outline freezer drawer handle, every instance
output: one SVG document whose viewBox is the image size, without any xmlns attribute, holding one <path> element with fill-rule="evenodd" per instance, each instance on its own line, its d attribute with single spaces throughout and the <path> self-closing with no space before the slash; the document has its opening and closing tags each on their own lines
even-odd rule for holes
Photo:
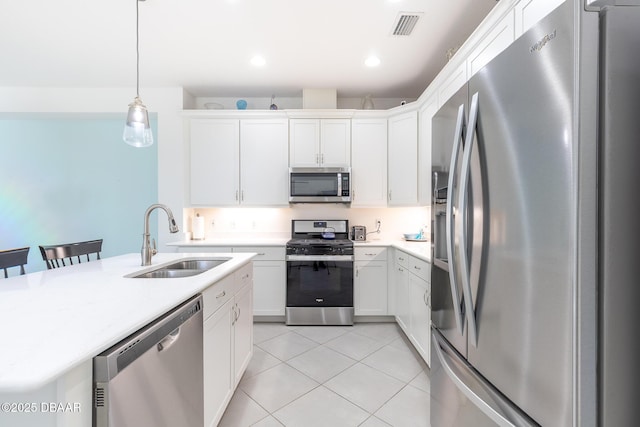
<svg viewBox="0 0 640 427">
<path fill-rule="evenodd" d="M 459 333 L 463 335 L 463 315 L 461 311 L 461 303 L 459 299 L 456 266 L 453 260 L 455 259 L 453 252 L 455 243 L 453 203 L 454 189 L 455 169 L 458 162 L 460 147 L 461 149 L 461 142 L 464 137 L 464 125 L 465 115 L 464 104 L 459 106 L 454 139 L 453 148 L 451 158 L 450 170 L 448 184 L 446 214 L 446 233 L 447 253 L 448 259 L 452 261 L 450 264 L 450 284 L 455 318 Z"/>
<path fill-rule="evenodd" d="M 436 332 L 432 332 L 432 342 L 437 358 L 447 375 L 461 392 L 477 407 L 493 421 L 499 426 L 506 427 L 524 426 L 526 427 L 539 425 L 519 411 L 520 410 L 494 390 L 492 386 L 474 372 L 470 370 L 466 370 L 464 366 L 457 366 L 454 362 L 454 358 L 446 353 L 442 347 L 448 345 L 441 342 L 442 338 L 438 337 Z M 484 399 L 478 395 L 477 391 L 486 396 Z M 495 407 L 490 404 L 486 400 L 494 401 Z"/>
<path fill-rule="evenodd" d="M 469 336 L 471 344 L 475 347 L 477 347 L 478 338 L 475 308 L 474 308 L 470 281 L 469 260 L 468 256 L 467 241 L 468 232 L 467 228 L 468 198 L 468 187 L 471 164 L 471 156 L 474 139 L 478 113 L 478 93 L 475 93 L 472 98 L 470 110 L 462 163 L 460 181 L 460 189 L 458 197 L 459 215 L 460 222 L 458 223 L 461 230 L 460 247 L 460 260 L 459 264 L 461 272 L 462 286 L 465 306 L 465 310 L 469 328 Z"/>
</svg>

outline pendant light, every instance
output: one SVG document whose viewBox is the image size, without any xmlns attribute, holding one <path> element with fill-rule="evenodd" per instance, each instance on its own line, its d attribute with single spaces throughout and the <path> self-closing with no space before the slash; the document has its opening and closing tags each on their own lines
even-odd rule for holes
<svg viewBox="0 0 640 427">
<path fill-rule="evenodd" d="M 138 3 L 145 0 L 136 0 L 136 96 L 133 101 L 129 106 L 126 122 L 123 134 L 123 138 L 126 143 L 135 147 L 147 147 L 153 145 L 153 136 L 149 121 L 148 112 L 139 95 L 139 7 Z"/>
</svg>

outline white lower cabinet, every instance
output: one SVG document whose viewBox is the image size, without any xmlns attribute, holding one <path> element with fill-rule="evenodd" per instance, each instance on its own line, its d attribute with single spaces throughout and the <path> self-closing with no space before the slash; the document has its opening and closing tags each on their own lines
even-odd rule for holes
<svg viewBox="0 0 640 427">
<path fill-rule="evenodd" d="M 254 316 L 285 316 L 286 294 L 286 275 L 285 252 L 284 246 L 280 247 L 261 247 L 234 247 L 232 252 L 253 252 L 259 254 L 253 259 L 254 271 L 254 297 L 253 312 Z"/>
<path fill-rule="evenodd" d="M 364 248 L 356 247 L 354 251 L 355 252 L 354 275 L 354 315 L 368 315 L 372 316 L 388 314 L 387 293 L 387 249 L 383 247 L 368 247 Z"/>
<path fill-rule="evenodd" d="M 235 297 L 235 303 L 233 309 L 233 317 L 232 321 L 234 334 L 233 338 L 234 346 L 234 388 L 237 386 L 250 361 L 253 351 L 253 326 L 252 303 L 253 296 L 251 283 L 241 289 Z"/>
<path fill-rule="evenodd" d="M 398 323 L 418 352 L 428 365 L 430 365 L 430 327 L 431 323 L 430 290 L 430 263 L 396 249 L 395 253 L 394 272 L 393 276 L 396 294 L 395 318 Z"/>
<path fill-rule="evenodd" d="M 395 288 L 395 308 L 394 312 L 397 322 L 403 330 L 407 333 L 410 324 L 409 311 L 409 274 L 407 268 L 409 256 L 403 252 L 396 251 L 394 266 L 395 271 L 393 275 Z"/>
<path fill-rule="evenodd" d="M 234 388 L 231 381 L 232 362 L 231 341 L 231 327 L 233 301 L 229 300 L 225 305 L 204 321 L 204 340 L 203 344 L 204 352 L 203 380 L 204 388 L 204 412 L 205 426 L 209 427 L 217 425 L 223 414 L 227 405 L 231 398 Z"/>
<path fill-rule="evenodd" d="M 252 265 L 249 264 L 203 291 L 203 312 L 204 316 L 203 339 L 203 390 L 205 427 L 212 427 L 218 424 L 248 364 L 253 352 L 252 279 Z"/>
<path fill-rule="evenodd" d="M 430 283 L 421 275 L 410 273 L 408 278 L 410 323 L 409 332 L 409 339 L 426 362 L 430 366 L 430 329 L 431 319 L 430 296 Z"/>
</svg>

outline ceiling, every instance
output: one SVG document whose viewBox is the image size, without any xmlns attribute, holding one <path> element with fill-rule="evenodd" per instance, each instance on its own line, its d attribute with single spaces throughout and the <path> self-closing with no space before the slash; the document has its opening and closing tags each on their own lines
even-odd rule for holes
<svg viewBox="0 0 640 427">
<path fill-rule="evenodd" d="M 299 96 L 303 89 L 337 89 L 338 97 L 396 97 L 417 98 L 446 63 L 446 50 L 460 45 L 496 4 L 496 0 L 147 0 L 140 3 L 140 82 L 142 94 L 145 87 L 181 87 L 198 97 L 251 96 Z M 0 54 L 3 59 L 0 69 L 0 87 L 135 87 L 135 0 L 92 1 L 88 0 L 0 0 Z M 393 26 L 400 12 L 419 13 L 420 17 L 410 36 L 392 36 Z M 378 67 L 366 67 L 363 63 L 372 54 L 381 59 Z M 259 68 L 250 64 L 251 57 L 258 54 L 264 56 L 265 64 Z"/>
</svg>

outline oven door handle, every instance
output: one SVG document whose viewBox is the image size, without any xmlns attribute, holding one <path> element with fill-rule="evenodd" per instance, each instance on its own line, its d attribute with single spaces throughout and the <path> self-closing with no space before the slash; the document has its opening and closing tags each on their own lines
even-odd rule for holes
<svg viewBox="0 0 640 427">
<path fill-rule="evenodd" d="M 286 255 L 285 261 L 337 261 L 350 262 L 354 261 L 354 255 Z"/>
</svg>

